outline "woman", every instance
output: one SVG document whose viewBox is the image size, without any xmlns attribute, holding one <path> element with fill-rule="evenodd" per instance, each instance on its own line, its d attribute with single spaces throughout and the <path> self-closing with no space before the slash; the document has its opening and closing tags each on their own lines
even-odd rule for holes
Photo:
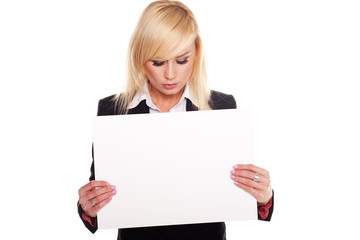
<svg viewBox="0 0 360 240">
<path fill-rule="evenodd" d="M 128 58 L 128 79 L 126 91 L 120 94 L 99 100 L 98 115 L 132 114 L 187 111 L 236 108 L 236 103 L 233 96 L 214 91 L 210 91 L 207 87 L 206 75 L 203 52 L 203 47 L 198 28 L 194 15 L 184 4 L 176 1 L 157 1 L 150 4 L 143 12 L 130 42 Z M 157 239 L 197 239 L 216 240 L 225 239 L 225 223 L 211 223 L 138 228 L 119 229 L 118 239 L 126 240 Z M 258 218 L 264 220 L 270 220 L 273 207 L 273 192 L 270 185 L 269 173 L 265 170 L 253 165 L 237 164 L 230 173 L 230 179 L 234 181 L 235 186 L 250 193 L 258 201 Z M 98 212 L 116 195 L 116 188 L 105 181 L 95 180 L 93 163 L 91 170 L 90 182 L 79 189 L 79 197 L 78 208 L 80 216 L 87 228 L 94 233 L 97 229 L 96 217 Z"/>
</svg>

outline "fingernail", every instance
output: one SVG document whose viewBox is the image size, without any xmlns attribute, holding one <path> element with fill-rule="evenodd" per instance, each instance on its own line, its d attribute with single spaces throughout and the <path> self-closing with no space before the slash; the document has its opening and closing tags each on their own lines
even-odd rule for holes
<svg viewBox="0 0 360 240">
<path fill-rule="evenodd" d="M 233 174 L 237 171 L 233 170 L 229 172 L 231 173 L 232 174 Z"/>
<path fill-rule="evenodd" d="M 230 176 L 232 177 L 230 178 L 235 179 L 235 176 L 233 175 Z"/>
<path fill-rule="evenodd" d="M 112 196 L 108 198 L 111 200 L 112 198 Z"/>
<path fill-rule="evenodd" d="M 109 186 L 111 184 L 108 182 L 105 184 Z"/>
<path fill-rule="evenodd" d="M 236 165 L 232 167 L 235 169 L 237 169 L 239 167 Z"/>
<path fill-rule="evenodd" d="M 113 190 L 112 193 L 114 194 L 118 191 L 115 190 Z"/>
<path fill-rule="evenodd" d="M 116 189 L 116 186 L 112 185 L 111 187 L 112 189 Z"/>
<path fill-rule="evenodd" d="M 234 184 L 237 185 L 238 185 L 238 182 L 235 181 Z"/>
</svg>

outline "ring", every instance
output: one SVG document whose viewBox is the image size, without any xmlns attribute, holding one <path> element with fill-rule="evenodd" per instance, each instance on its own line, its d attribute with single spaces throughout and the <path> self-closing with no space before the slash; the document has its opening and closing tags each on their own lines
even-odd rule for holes
<svg viewBox="0 0 360 240">
<path fill-rule="evenodd" d="M 92 200 L 94 199 L 90 199 L 90 201 L 93 207 L 94 206 L 97 204 Z"/>
<path fill-rule="evenodd" d="M 256 173 L 253 178 L 254 181 L 259 181 L 260 179 L 260 175 L 257 173 Z"/>
</svg>

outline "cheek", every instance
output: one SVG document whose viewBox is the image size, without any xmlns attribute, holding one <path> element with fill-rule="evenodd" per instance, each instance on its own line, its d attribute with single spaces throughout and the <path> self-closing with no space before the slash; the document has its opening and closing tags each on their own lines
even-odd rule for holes
<svg viewBox="0 0 360 240">
<path fill-rule="evenodd" d="M 159 68 L 154 68 L 151 63 L 149 66 L 149 64 L 145 64 L 145 70 L 147 77 L 150 81 L 157 81 L 157 80 L 161 74 L 159 70 Z"/>
<path fill-rule="evenodd" d="M 184 76 L 190 77 L 190 75 L 191 75 L 194 63 L 194 61 L 190 62 L 189 63 L 186 67 L 183 72 L 184 74 Z"/>
</svg>

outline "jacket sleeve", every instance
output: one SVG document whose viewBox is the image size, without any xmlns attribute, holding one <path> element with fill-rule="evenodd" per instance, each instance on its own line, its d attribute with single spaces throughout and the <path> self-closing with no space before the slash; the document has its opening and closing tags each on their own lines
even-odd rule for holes
<svg viewBox="0 0 360 240">
<path fill-rule="evenodd" d="M 77 205 L 78 209 L 78 213 L 80 217 L 80 218 L 88 230 L 94 233 L 96 232 L 98 228 L 97 223 L 97 217 L 94 218 L 86 216 L 81 206 L 78 201 Z"/>
<path fill-rule="evenodd" d="M 272 216 L 274 205 L 274 192 L 273 190 L 273 195 L 272 197 L 266 205 L 262 206 L 258 206 L 258 220 L 266 221 L 270 221 Z"/>
</svg>

